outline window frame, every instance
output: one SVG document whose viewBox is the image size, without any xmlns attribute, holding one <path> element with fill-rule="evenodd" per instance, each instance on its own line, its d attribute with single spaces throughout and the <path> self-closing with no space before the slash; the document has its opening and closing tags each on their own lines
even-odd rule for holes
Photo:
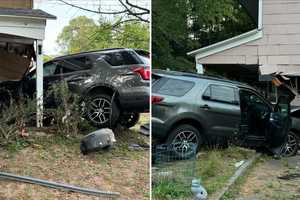
<svg viewBox="0 0 300 200">
<path fill-rule="evenodd" d="M 240 104 L 238 92 L 238 88 L 233 86 L 229 86 L 224 84 L 222 84 L 211 83 L 206 86 L 204 91 L 202 95 L 202 100 L 215 102 L 228 104 L 233 105 L 238 105 Z M 211 97 L 211 86 L 219 86 L 223 87 L 232 88 L 234 93 L 234 101 L 231 102 L 223 100 L 213 99 Z M 208 89 L 210 89 L 210 95 L 209 97 L 205 95 L 205 94 Z"/>
</svg>

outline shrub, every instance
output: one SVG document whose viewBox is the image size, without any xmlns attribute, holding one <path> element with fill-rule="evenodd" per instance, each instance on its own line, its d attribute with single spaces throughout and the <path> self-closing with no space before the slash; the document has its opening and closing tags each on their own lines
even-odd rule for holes
<svg viewBox="0 0 300 200">
<path fill-rule="evenodd" d="M 66 82 L 61 82 L 63 83 L 52 85 L 46 98 L 53 99 L 55 108 L 51 110 L 54 118 L 54 126 L 57 130 L 59 134 L 67 136 L 74 136 L 80 133 L 80 125 L 84 123 L 85 120 L 82 117 L 80 102 L 78 95 L 75 94 L 70 91 Z"/>
</svg>

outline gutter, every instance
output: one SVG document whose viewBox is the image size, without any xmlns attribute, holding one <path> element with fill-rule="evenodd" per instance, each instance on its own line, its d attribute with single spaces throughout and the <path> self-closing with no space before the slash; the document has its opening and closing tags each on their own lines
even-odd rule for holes
<svg viewBox="0 0 300 200">
<path fill-rule="evenodd" d="M 199 59 L 218 53 L 224 51 L 241 45 L 255 40 L 261 39 L 263 36 L 263 31 L 261 30 L 255 29 L 245 33 L 226 40 L 222 41 L 206 47 L 196 50 L 186 53 L 190 56 L 196 56 L 198 60 Z"/>
</svg>

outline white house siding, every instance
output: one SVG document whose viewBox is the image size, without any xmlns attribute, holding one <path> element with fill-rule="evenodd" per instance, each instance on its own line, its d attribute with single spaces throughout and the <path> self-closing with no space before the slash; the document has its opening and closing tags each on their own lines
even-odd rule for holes
<svg viewBox="0 0 300 200">
<path fill-rule="evenodd" d="M 14 35 L 22 37 L 37 39 L 43 40 L 44 39 L 46 23 L 46 19 L 39 19 L 20 17 L 4 16 L 0 16 L 0 33 L 5 34 Z"/>
<path fill-rule="evenodd" d="M 271 65 L 290 66 L 295 67 L 300 69 L 300 0 L 263 0 L 263 38 L 242 45 L 222 52 L 198 59 L 197 62 L 203 64 L 248 64 Z"/>
</svg>

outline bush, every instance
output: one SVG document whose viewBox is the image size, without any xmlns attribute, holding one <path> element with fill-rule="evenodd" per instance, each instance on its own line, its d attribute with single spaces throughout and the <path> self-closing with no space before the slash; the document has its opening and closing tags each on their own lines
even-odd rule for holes
<svg viewBox="0 0 300 200">
<path fill-rule="evenodd" d="M 30 118 L 30 113 L 34 112 L 36 105 L 35 101 L 30 100 L 28 99 L 22 98 L 18 101 L 15 101 L 11 100 L 7 105 L 3 105 L 1 110 L 0 113 L 0 146 L 6 146 L 14 142 L 17 142 L 20 137 L 25 130 L 26 124 Z"/>
<path fill-rule="evenodd" d="M 80 128 L 82 124 L 86 124 L 82 114 L 82 108 L 80 105 L 80 101 L 79 96 L 75 94 L 70 91 L 66 82 L 62 82 L 62 83 L 51 86 L 50 90 L 47 96 L 49 99 L 53 99 L 55 105 L 55 109 L 53 109 L 51 113 L 53 114 L 54 120 L 53 126 L 57 129 L 59 134 L 67 136 L 77 136 L 80 132 Z"/>
</svg>

